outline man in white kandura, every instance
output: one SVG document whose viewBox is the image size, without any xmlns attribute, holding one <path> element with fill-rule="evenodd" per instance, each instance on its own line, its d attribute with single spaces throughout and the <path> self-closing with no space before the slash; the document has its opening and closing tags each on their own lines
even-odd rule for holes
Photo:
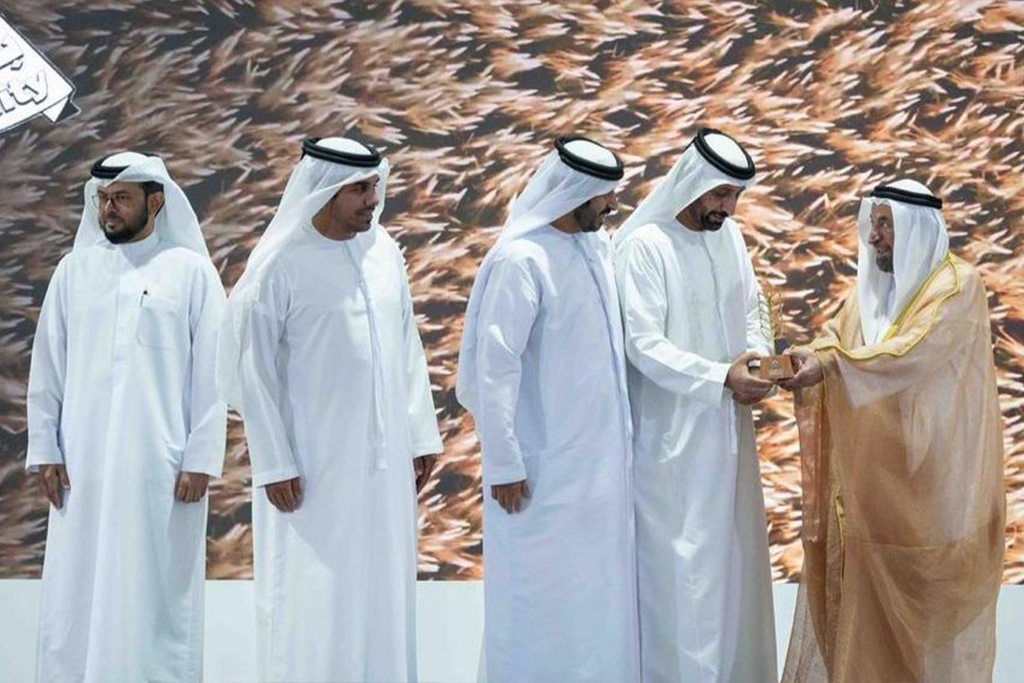
<svg viewBox="0 0 1024 683">
<path fill-rule="evenodd" d="M 604 217 L 617 207 L 613 191 L 624 174 L 620 160 L 607 149 L 582 137 L 562 138 L 511 207 L 509 220 L 481 266 L 469 301 L 459 361 L 457 398 L 473 415 L 482 447 L 484 495 L 485 675 L 488 683 L 636 682 L 639 672 L 631 482 L 631 429 L 620 316 L 607 236 L 600 230 Z"/>
<path fill-rule="evenodd" d="M 739 227 L 730 217 L 740 194 L 752 181 L 756 170 L 748 154 L 732 138 L 711 129 L 702 129 L 667 175 L 615 235 L 615 271 L 624 318 L 630 392 L 636 428 L 635 494 L 643 678 L 644 682 L 761 683 L 777 680 L 773 611 L 765 513 L 750 405 L 770 392 L 773 385 L 752 375 L 746 364 L 758 355 L 771 355 L 770 331 L 761 328 L 761 295 Z"/>
<path fill-rule="evenodd" d="M 37 655 L 38 682 L 201 681 L 202 675 L 203 611 L 207 480 L 220 475 L 225 445 L 226 407 L 217 395 L 213 381 L 217 331 L 224 305 L 224 292 L 188 200 L 169 176 L 161 159 L 127 151 L 96 162 L 84 190 L 84 209 L 72 251 L 59 262 L 42 306 L 33 347 L 28 392 L 28 470 L 36 471 L 50 504 Z"/>
<path fill-rule="evenodd" d="M 307 139 L 277 211 L 230 296 L 218 361 L 218 386 L 244 417 L 253 471 L 254 542 L 259 676 L 266 681 L 412 681 L 416 680 L 415 589 L 417 557 L 417 492 L 429 478 L 436 454 L 442 451 L 425 358 L 416 326 L 402 252 L 380 224 L 389 166 L 375 149 L 349 138 Z"/>
</svg>

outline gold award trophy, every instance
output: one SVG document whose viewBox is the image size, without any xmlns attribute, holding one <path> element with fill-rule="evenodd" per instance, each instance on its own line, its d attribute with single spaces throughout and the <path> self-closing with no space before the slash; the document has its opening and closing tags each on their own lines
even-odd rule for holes
<svg viewBox="0 0 1024 683">
<path fill-rule="evenodd" d="M 773 349 L 776 355 L 761 358 L 753 362 L 752 368 L 760 378 L 774 382 L 791 378 L 796 375 L 791 356 L 781 354 L 787 345 L 783 339 L 777 339 L 776 335 L 780 327 L 780 316 L 781 296 L 778 291 L 769 286 L 765 286 L 758 299 L 760 322 L 763 334 L 766 338 L 771 340 Z"/>
</svg>

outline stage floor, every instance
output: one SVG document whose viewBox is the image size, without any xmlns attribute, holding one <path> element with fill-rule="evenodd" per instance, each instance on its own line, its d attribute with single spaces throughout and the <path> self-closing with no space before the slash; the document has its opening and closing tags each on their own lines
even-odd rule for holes
<svg viewBox="0 0 1024 683">
<path fill-rule="evenodd" d="M 419 582 L 418 587 L 418 662 L 420 683 L 451 683 L 476 681 L 483 622 L 483 594 L 481 582 L 461 582 Z M 255 669 L 252 585 L 251 581 L 208 581 L 206 590 L 205 679 L 207 683 L 238 683 L 255 681 Z M 38 580 L 1 580 L 0 590 L 0 683 L 23 683 L 33 680 L 37 616 L 40 584 Z M 997 658 L 994 683 L 1024 683 L 1024 586 L 1004 586 L 999 600 Z M 779 661 L 781 667 L 788 638 L 796 595 L 796 584 L 775 584 L 774 590 Z"/>
</svg>

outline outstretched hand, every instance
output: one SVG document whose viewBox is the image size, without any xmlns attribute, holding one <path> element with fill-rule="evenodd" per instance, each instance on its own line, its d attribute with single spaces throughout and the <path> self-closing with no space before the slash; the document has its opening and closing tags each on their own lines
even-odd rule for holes
<svg viewBox="0 0 1024 683">
<path fill-rule="evenodd" d="M 814 352 L 805 348 L 792 348 L 786 352 L 792 359 L 796 373 L 792 378 L 778 382 L 783 388 L 791 391 L 811 387 L 823 381 L 824 375 L 821 363 Z"/>
<path fill-rule="evenodd" d="M 737 358 L 732 364 L 726 377 L 725 386 L 732 391 L 734 400 L 741 405 L 750 405 L 759 401 L 771 391 L 774 384 L 751 373 L 747 363 L 760 357 L 758 353 L 752 351 L 748 351 Z"/>
</svg>

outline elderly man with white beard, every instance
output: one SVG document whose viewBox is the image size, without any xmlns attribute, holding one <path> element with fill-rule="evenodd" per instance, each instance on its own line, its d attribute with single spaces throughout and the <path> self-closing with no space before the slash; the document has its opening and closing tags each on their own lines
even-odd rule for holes
<svg viewBox="0 0 1024 683">
<path fill-rule="evenodd" d="M 795 683 L 883 681 L 946 683 L 991 680 L 995 656 L 996 605 L 1002 576 L 1004 548 L 1003 436 L 986 291 L 978 270 L 951 252 L 940 198 L 918 181 L 903 180 L 876 187 L 860 204 L 857 282 L 838 312 L 809 346 L 791 350 L 799 368 L 796 376 L 780 385 L 795 390 L 803 477 L 801 586 L 783 681 Z"/>
</svg>

